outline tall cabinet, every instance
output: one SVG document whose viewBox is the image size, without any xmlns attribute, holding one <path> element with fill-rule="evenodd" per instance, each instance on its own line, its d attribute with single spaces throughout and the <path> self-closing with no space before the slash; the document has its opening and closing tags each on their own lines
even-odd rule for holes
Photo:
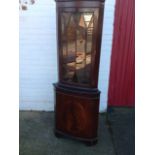
<svg viewBox="0 0 155 155">
<path fill-rule="evenodd" d="M 100 54 L 102 31 L 103 16 L 104 6 L 104 0 L 56 0 L 57 24 L 57 45 L 58 69 L 59 79 L 58 83 L 54 83 L 55 95 L 55 134 L 57 137 L 64 136 L 80 140 L 87 143 L 91 145 L 97 143 L 98 116 L 99 110 L 99 106 L 100 92 L 98 89 L 98 76 L 99 68 Z"/>
</svg>

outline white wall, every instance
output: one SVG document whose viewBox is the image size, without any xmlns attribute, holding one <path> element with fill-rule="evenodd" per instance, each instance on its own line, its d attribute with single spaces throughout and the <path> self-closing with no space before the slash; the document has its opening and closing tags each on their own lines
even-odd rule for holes
<svg viewBox="0 0 155 155">
<path fill-rule="evenodd" d="M 104 21 L 103 27 L 102 42 L 100 62 L 99 78 L 99 82 L 98 86 L 101 91 L 100 104 L 100 110 L 101 112 L 105 111 L 107 107 L 108 91 L 109 80 L 110 62 L 111 54 L 112 44 L 113 30 L 114 18 L 115 4 L 115 0 L 106 0 L 105 4 Z"/>
<path fill-rule="evenodd" d="M 52 110 L 53 108 L 54 98 L 53 87 L 52 83 L 57 81 L 57 65 L 56 58 L 57 60 L 56 43 L 56 36 L 55 13 L 55 2 L 52 0 L 37 0 L 35 5 L 30 5 L 27 11 L 20 12 L 20 45 L 19 43 L 20 49 L 20 103 L 19 105 L 21 110 Z"/>
<path fill-rule="evenodd" d="M 19 103 L 20 110 L 44 110 L 49 111 L 54 109 L 54 96 L 53 87 L 52 83 L 57 82 L 57 66 L 56 33 L 56 23 L 55 4 L 55 0 L 37 0 L 35 5 L 30 5 L 27 11 L 20 11 L 19 17 L 20 27 L 19 49 L 20 51 L 20 105 Z M 107 0 L 105 10 L 104 27 L 103 31 L 102 50 L 100 68 L 99 84 L 99 88 L 101 91 L 101 98 L 100 111 L 105 111 L 107 104 L 107 94 L 109 73 L 109 69 L 111 48 L 112 34 L 113 24 L 114 0 Z"/>
</svg>

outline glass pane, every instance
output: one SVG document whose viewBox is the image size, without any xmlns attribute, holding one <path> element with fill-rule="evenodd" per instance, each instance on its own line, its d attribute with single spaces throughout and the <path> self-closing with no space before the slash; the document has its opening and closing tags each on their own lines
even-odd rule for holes
<svg viewBox="0 0 155 155">
<path fill-rule="evenodd" d="M 91 62 L 92 58 L 91 57 L 93 49 L 93 44 L 94 22 L 94 12 L 81 12 L 83 11 L 75 12 L 68 12 L 66 11 L 61 14 L 61 23 L 62 27 L 61 30 L 62 38 L 61 36 L 62 47 L 63 65 L 62 70 L 63 68 L 63 80 L 67 82 L 70 82 L 82 84 L 90 84 L 91 72 Z"/>
<path fill-rule="evenodd" d="M 75 69 L 75 63 L 74 62 L 72 63 L 67 63 L 67 66 L 65 63 L 63 66 L 63 70 L 64 80 L 68 81 L 72 81 L 74 75 Z"/>
</svg>

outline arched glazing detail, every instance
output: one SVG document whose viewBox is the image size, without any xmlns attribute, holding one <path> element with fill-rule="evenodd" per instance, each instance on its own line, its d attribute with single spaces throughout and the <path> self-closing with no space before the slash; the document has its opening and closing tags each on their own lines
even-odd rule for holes
<svg viewBox="0 0 155 155">
<path fill-rule="evenodd" d="M 70 82 L 89 85 L 91 80 L 91 65 L 92 59 L 93 45 L 93 41 L 95 22 L 97 16 L 94 11 L 83 11 L 85 12 L 79 11 L 74 11 L 70 12 L 68 11 L 64 11 L 62 12 L 61 13 L 61 35 L 62 55 L 63 59 L 62 74 L 63 79 L 62 80 L 66 82 Z"/>
</svg>

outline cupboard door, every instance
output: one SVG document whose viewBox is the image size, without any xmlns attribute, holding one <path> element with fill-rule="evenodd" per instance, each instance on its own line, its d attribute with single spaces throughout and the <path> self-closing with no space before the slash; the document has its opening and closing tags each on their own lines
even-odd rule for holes
<svg viewBox="0 0 155 155">
<path fill-rule="evenodd" d="M 56 113 L 56 120 L 57 120 L 56 124 L 56 128 L 62 132 L 64 132 L 69 135 L 74 136 L 86 138 L 92 138 L 97 136 L 97 132 L 98 116 L 98 107 L 99 99 L 82 98 L 75 95 L 75 96 L 67 94 L 65 94 L 57 92 L 56 97 L 57 103 L 56 107 L 56 111 L 60 113 Z"/>
<path fill-rule="evenodd" d="M 95 33 L 97 26 L 99 9 L 97 8 L 88 8 L 90 9 L 82 8 L 62 8 L 60 11 L 60 37 L 61 51 L 59 51 L 61 56 L 60 62 L 61 68 L 61 73 L 62 81 L 67 83 L 71 83 L 79 85 L 90 86 L 91 84 L 91 79 L 92 67 L 96 64 L 93 64 L 93 55 L 95 51 L 95 46 L 96 42 L 95 41 L 96 33 Z"/>
</svg>

